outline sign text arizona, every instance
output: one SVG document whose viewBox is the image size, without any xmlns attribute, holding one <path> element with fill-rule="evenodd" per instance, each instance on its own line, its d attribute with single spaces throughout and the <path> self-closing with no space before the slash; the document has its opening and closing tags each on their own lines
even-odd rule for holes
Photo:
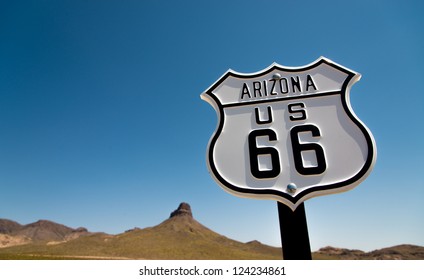
<svg viewBox="0 0 424 280">
<path fill-rule="evenodd" d="M 297 94 L 311 91 L 312 90 L 318 90 L 311 76 L 307 74 L 305 78 L 299 76 L 283 77 L 277 74 L 269 80 L 255 81 L 249 82 L 245 82 L 241 88 L 240 99 L 243 100 L 260 98 L 270 96 L 287 96 L 290 94 Z"/>
</svg>

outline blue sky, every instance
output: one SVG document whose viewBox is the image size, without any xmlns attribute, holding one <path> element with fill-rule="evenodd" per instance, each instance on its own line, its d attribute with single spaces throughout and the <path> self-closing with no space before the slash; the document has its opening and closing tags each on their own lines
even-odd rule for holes
<svg viewBox="0 0 424 280">
<path fill-rule="evenodd" d="M 26 224 L 43 218 L 74 227 L 85 226 L 91 231 L 119 233 L 131 228 L 152 226 L 161 222 L 183 201 L 190 203 L 196 219 L 213 230 L 239 241 L 257 240 L 271 245 L 280 246 L 277 206 L 275 201 L 238 198 L 223 191 L 208 174 L 205 157 L 207 144 L 217 124 L 216 112 L 198 96 L 230 68 L 245 73 L 260 71 L 274 62 L 287 66 L 302 66 L 324 56 L 362 74 L 362 79 L 351 89 L 351 103 L 356 114 L 371 130 L 377 143 L 378 157 L 374 170 L 362 184 L 349 192 L 314 198 L 305 202 L 312 250 L 326 245 L 367 250 L 407 243 L 424 246 L 424 223 L 423 136 L 424 102 L 422 84 L 424 59 L 423 6 L 421 1 L 102 1 L 74 1 L 1 1 L 0 10 L 0 216 Z"/>
</svg>

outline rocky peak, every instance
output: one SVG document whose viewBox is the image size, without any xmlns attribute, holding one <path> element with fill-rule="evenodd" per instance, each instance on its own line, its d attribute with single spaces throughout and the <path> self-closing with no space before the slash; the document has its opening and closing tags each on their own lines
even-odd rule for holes
<svg viewBox="0 0 424 280">
<path fill-rule="evenodd" d="M 74 230 L 72 231 L 75 232 L 84 233 L 88 233 L 88 229 L 84 227 L 79 227 Z"/>
<path fill-rule="evenodd" d="M 177 216 L 188 216 L 192 218 L 193 217 L 190 205 L 187 203 L 183 202 L 181 203 L 180 203 L 179 207 L 170 214 L 170 218 Z"/>
</svg>

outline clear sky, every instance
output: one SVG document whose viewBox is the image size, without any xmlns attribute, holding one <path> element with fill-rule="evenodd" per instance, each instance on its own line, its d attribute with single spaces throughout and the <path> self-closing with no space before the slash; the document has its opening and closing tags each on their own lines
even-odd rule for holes
<svg viewBox="0 0 424 280">
<path fill-rule="evenodd" d="M 274 246 L 280 246 L 276 201 L 239 198 L 225 193 L 208 174 L 205 157 L 207 144 L 217 125 L 217 115 L 209 104 L 198 96 L 230 68 L 245 73 L 260 71 L 274 62 L 287 66 L 303 66 L 323 56 L 362 74 L 362 79 L 351 89 L 351 103 L 356 114 L 371 130 L 377 143 L 378 157 L 374 170 L 362 184 L 348 192 L 314 198 L 305 202 L 312 250 L 328 245 L 355 249 L 370 250 L 406 243 L 424 246 L 424 169 L 423 126 L 424 6 L 422 1 L 176 1 L 79 1 L 0 1 L 0 216 L 25 224 L 41 219 L 47 219 L 73 227 L 85 226 L 91 231 L 119 233 L 134 227 L 148 227 L 160 223 L 183 201 L 190 203 L 196 219 L 211 229 L 234 239 L 246 242 L 255 239 Z"/>
</svg>

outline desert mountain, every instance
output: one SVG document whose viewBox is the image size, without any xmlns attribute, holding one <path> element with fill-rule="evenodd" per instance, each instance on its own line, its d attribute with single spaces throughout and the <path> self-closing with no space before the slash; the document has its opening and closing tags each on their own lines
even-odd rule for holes
<svg viewBox="0 0 424 280">
<path fill-rule="evenodd" d="M 372 251 L 365 254 L 369 259 L 388 260 L 424 260 L 424 247 L 417 246 L 413 245 L 399 245 L 391 247 Z"/>
<path fill-rule="evenodd" d="M 77 238 L 83 235 L 89 234 L 86 228 L 80 228 L 74 229 L 60 224 L 45 220 L 40 220 L 36 222 L 25 225 L 22 225 L 13 221 L 5 219 L 0 219 L 0 248 L 30 243 L 43 242 L 63 242 Z"/>
<path fill-rule="evenodd" d="M 64 241 L 76 238 L 83 234 L 87 233 L 87 229 L 83 228 L 72 229 L 72 228 L 60 224 L 45 220 L 39 220 L 39 221 L 24 226 L 15 234 L 19 235 L 23 235 L 29 238 L 34 241 Z"/>
<path fill-rule="evenodd" d="M 182 202 L 177 209 L 171 213 L 168 219 L 156 226 L 143 229 L 136 228 L 117 235 L 110 235 L 103 233 L 89 233 L 85 231 L 85 234 L 71 240 L 65 240 L 68 235 L 78 231 L 73 229 L 47 221 L 40 221 L 30 225 L 24 226 L 16 231 L 29 238 L 33 238 L 41 231 L 32 229 L 32 227 L 38 228 L 42 224 L 43 231 L 42 238 L 36 239 L 43 242 L 32 242 L 24 245 L 0 249 L 0 260 L 3 255 L 9 256 L 19 252 L 21 258 L 25 258 L 30 254 L 50 258 L 105 258 L 118 259 L 122 258 L 139 259 L 282 259 L 281 249 L 265 245 L 257 241 L 244 243 L 230 239 L 211 230 L 194 219 L 190 205 Z M 46 244 L 48 237 L 67 242 L 54 243 L 50 242 Z"/>
<path fill-rule="evenodd" d="M 19 231 L 22 227 L 23 226 L 14 221 L 9 220 L 5 219 L 0 219 L 0 234 L 8 234 Z"/>
<path fill-rule="evenodd" d="M 194 218 L 189 204 L 181 203 L 177 209 L 171 212 L 169 218 L 158 225 L 142 229 L 135 228 L 120 234 L 114 235 L 103 233 L 90 233 L 84 228 L 75 229 L 49 221 L 41 220 L 31 224 L 23 225 L 10 220 L 0 219 L 0 259 L 157 259 L 282 259 L 281 248 L 271 247 L 255 241 L 245 243 L 233 240 L 219 234 L 204 226 Z M 424 259 L 424 247 L 409 245 L 402 245 L 369 252 L 329 247 L 323 248 L 313 254 L 313 259 Z"/>
<path fill-rule="evenodd" d="M 358 250 L 353 250 L 338 248 L 330 247 L 330 246 L 322 248 L 318 251 L 314 253 L 315 258 L 324 259 L 332 259 L 355 260 L 424 260 L 424 247 L 412 245 L 399 245 L 391 247 L 376 250 L 369 252 L 365 252 Z"/>
<path fill-rule="evenodd" d="M 150 228 L 130 230 L 109 240 L 110 247 L 121 248 L 128 252 L 130 256 L 137 258 L 170 259 L 281 259 L 281 249 L 268 246 L 261 244 L 257 246 L 240 242 L 230 239 L 215 232 L 204 226 L 193 218 L 190 206 L 186 203 L 181 203 L 177 210 L 173 211 L 168 219 L 156 226 Z"/>
</svg>

